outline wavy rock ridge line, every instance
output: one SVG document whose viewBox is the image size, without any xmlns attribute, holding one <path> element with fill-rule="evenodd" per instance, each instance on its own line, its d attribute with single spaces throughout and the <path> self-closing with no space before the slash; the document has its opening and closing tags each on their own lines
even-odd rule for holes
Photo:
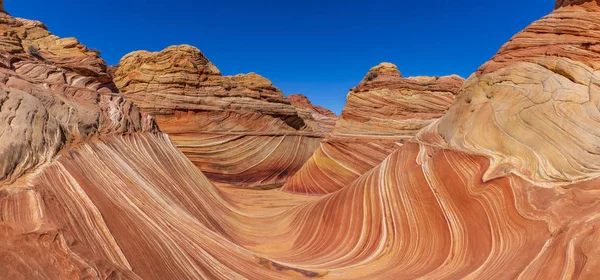
<svg viewBox="0 0 600 280">
<path fill-rule="evenodd" d="M 132 53 L 123 57 L 115 74 L 115 82 L 121 91 L 145 112 L 154 116 L 161 128 L 210 179 L 221 185 L 241 187 L 259 187 L 278 186 L 301 167 L 311 155 L 327 129 L 322 129 L 319 123 L 331 120 L 308 113 L 306 121 L 299 115 L 298 111 L 270 81 L 254 73 L 232 76 L 222 76 L 219 70 L 196 48 L 184 45 L 170 47 L 158 53 L 141 51 Z"/>
<path fill-rule="evenodd" d="M 171 136 L 180 150 L 212 180 L 225 186 L 246 186 L 267 188 L 280 186 L 278 182 L 285 182 L 290 175 L 307 161 L 312 153 L 317 149 L 319 138 L 295 135 L 248 136 L 236 134 L 202 134 L 194 133 Z"/>
<path fill-rule="evenodd" d="M 513 172 L 494 179 L 484 178 L 494 165 L 494 155 L 478 155 L 455 144 L 446 133 L 469 127 L 458 121 L 453 131 L 446 118 L 468 121 L 460 112 L 469 104 L 464 99 L 482 93 L 472 82 L 500 71 L 515 71 L 506 79 L 485 89 L 492 93 L 508 84 L 531 86 L 520 82 L 523 75 L 532 75 L 526 81 L 546 80 L 536 72 L 526 72 L 528 65 L 523 60 L 541 58 L 526 52 L 522 56 L 517 52 L 491 62 L 466 83 L 446 116 L 430 125 L 415 141 L 408 141 L 376 166 L 343 189 L 325 196 L 302 196 L 271 190 L 217 189 L 163 134 L 139 130 L 123 133 L 100 133 L 67 147 L 41 167 L 11 184 L 3 183 L 0 194 L 0 275 L 16 279 L 390 279 L 596 279 L 600 270 L 600 207 L 599 178 L 567 183 L 554 179 L 559 184 L 539 183 L 526 174 Z M 600 7 L 590 2 L 577 6 L 563 7 L 541 20 L 556 19 L 555 26 L 561 26 L 563 20 L 582 18 L 599 20 Z M 557 55 L 548 58 L 560 60 L 569 57 L 590 66 L 595 62 L 579 56 L 578 49 L 559 44 Z M 555 120 L 542 115 L 531 115 L 543 127 L 553 128 Z M 543 145 L 530 147 L 549 159 L 553 150 Z M 518 103 L 522 99 L 515 93 L 504 100 Z M 495 115 L 514 114 L 507 109 L 496 111 Z M 576 139 L 578 130 L 563 131 Z M 505 138 L 492 138 L 487 141 L 503 143 Z M 554 42 L 563 44 L 566 37 L 558 36 Z M 525 166 L 514 160 L 513 169 Z M 588 28 L 578 23 L 571 28 Z M 550 93 L 556 92 L 555 88 L 544 88 Z M 36 132 L 44 126 L 33 126 Z M 500 148 L 497 154 L 508 153 Z"/>
<path fill-rule="evenodd" d="M 233 216 L 229 211 L 224 216 L 218 192 L 202 174 L 170 143 L 166 136 L 158 137 L 146 134 L 122 138 L 110 138 L 84 145 L 59 160 L 57 164 L 49 168 L 32 183 L 39 191 L 53 193 L 52 197 L 42 196 L 47 207 L 55 207 L 48 218 L 62 227 L 62 232 L 77 243 L 67 244 L 69 254 L 89 260 L 90 256 L 94 256 L 85 271 L 77 271 L 80 277 L 90 274 L 103 278 L 121 276 L 120 270 L 140 279 L 240 279 L 279 278 L 278 273 L 260 266 L 254 254 L 230 242 L 216 217 Z M 104 182 L 100 188 L 95 185 L 100 182 Z M 61 208 L 68 212 L 60 213 Z M 102 262 L 94 261 L 95 257 Z"/>
<path fill-rule="evenodd" d="M 144 134 L 124 137 L 106 137 L 82 145 L 62 157 L 32 181 L 33 194 L 12 192 L 5 194 L 0 204 L 10 217 L 2 224 L 22 233 L 8 241 L 12 246 L 0 247 L 0 257 L 14 262 L 15 258 L 34 265 L 22 271 L 11 265 L 3 268 L 10 276 L 37 272 L 58 273 L 67 266 L 69 275 L 153 279 L 284 279 L 307 278 L 342 279 L 436 278 L 513 279 L 554 279 L 557 274 L 569 279 L 593 279 L 598 263 L 598 236 L 594 226 L 598 224 L 595 181 L 572 186 L 563 193 L 533 185 L 515 175 L 485 183 L 481 180 L 489 160 L 481 157 L 409 143 L 400 148 L 374 169 L 335 194 L 304 202 L 280 192 L 240 197 L 230 191 L 220 192 L 163 136 Z M 33 242 L 27 236 L 46 235 L 57 231 L 41 259 L 27 248 L 28 241 L 34 243 L 36 248 L 46 243 L 36 237 Z M 63 258 L 63 267 L 48 268 L 52 260 Z M 288 206 L 273 208 L 268 202 Z"/>
<path fill-rule="evenodd" d="M 360 176 L 377 165 L 407 140 L 414 136 L 419 130 L 443 115 L 453 102 L 454 96 L 458 91 L 463 80 L 459 76 L 435 77 L 419 77 L 403 78 L 395 65 L 388 63 L 383 63 L 370 70 L 361 83 L 348 94 L 347 103 L 332 133 L 327 137 L 309 160 L 283 187 L 283 191 L 310 194 L 325 194 L 334 192 L 348 185 Z"/>
<path fill-rule="evenodd" d="M 438 123 L 422 133 L 420 139 L 432 140 L 432 144 L 456 149 L 492 158 L 492 163 L 484 178 L 488 180 L 511 173 L 518 174 L 532 181 L 552 186 L 571 183 L 598 177 L 600 168 L 598 155 L 600 151 L 595 143 L 599 142 L 600 117 L 599 106 L 600 88 L 598 72 L 600 59 L 597 33 L 600 29 L 599 11 L 597 2 L 571 1 L 569 5 L 556 11 L 529 26 L 504 45 L 497 55 L 466 81 L 456 105 Z"/>
<path fill-rule="evenodd" d="M 236 216 L 225 207 L 226 203 L 204 175 L 172 145 L 166 136 L 146 133 L 121 137 L 105 137 L 87 142 L 71 150 L 38 175 L 28 179 L 28 188 L 11 188 L 0 193 L 0 208 L 4 209 L 0 227 L 4 238 L 0 244 L 0 259 L 7 260 L 0 267 L 3 276 L 12 276 L 16 279 L 79 279 L 88 278 L 111 279 L 257 279 L 261 278 L 278 279 L 286 275 L 261 266 L 255 254 L 232 243 L 216 217 Z"/>
</svg>

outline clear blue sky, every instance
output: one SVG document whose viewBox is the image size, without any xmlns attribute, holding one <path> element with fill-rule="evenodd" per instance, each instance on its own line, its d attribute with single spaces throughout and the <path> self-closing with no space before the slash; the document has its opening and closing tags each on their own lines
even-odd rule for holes
<svg viewBox="0 0 600 280">
<path fill-rule="evenodd" d="M 107 64 L 117 64 L 120 58 L 129 52 L 142 49 L 157 51 L 174 44 L 188 44 L 196 46 L 226 75 L 241 73 L 256 72 L 268 78 L 287 95 L 294 93 L 304 93 L 314 103 L 341 113 L 348 90 L 359 82 L 371 67 L 385 61 L 397 64 L 404 76 L 457 74 L 467 77 L 492 56 L 510 37 L 533 21 L 550 12 L 554 4 L 553 0 L 364 0 L 172 0 L 168 1 L 146 0 L 104 0 L 100 1 L 66 0 L 5 0 L 5 8 L 11 15 L 43 21 L 54 34 L 63 37 L 75 37 L 89 47 L 100 49 Z"/>
</svg>

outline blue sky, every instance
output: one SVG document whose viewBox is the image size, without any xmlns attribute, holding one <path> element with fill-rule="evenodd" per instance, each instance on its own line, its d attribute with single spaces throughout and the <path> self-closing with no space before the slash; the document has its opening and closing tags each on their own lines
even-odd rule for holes
<svg viewBox="0 0 600 280">
<path fill-rule="evenodd" d="M 340 113 L 344 105 L 347 92 L 359 82 L 371 67 L 385 61 L 397 64 L 404 76 L 458 74 L 466 78 L 493 55 L 510 37 L 533 21 L 549 13 L 555 3 L 551 0 L 431 0 L 427 1 L 383 0 L 356 1 L 352 0 L 173 0 L 169 1 L 147 0 L 113 0 L 93 1 L 71 0 L 5 0 L 5 8 L 11 15 L 43 21 L 53 33 L 61 37 L 75 37 L 89 47 L 100 49 L 107 64 L 116 64 L 123 55 L 135 50 L 157 51 L 174 44 L 188 44 L 196 46 L 226 75 L 255 72 L 268 78 L 287 95 L 294 93 L 304 93 L 314 103 Z"/>
</svg>

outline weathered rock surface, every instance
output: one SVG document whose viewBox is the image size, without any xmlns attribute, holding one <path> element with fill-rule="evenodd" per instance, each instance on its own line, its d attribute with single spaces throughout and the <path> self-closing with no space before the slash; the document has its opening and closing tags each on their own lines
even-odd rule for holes
<svg viewBox="0 0 600 280">
<path fill-rule="evenodd" d="M 62 149 L 99 134 L 117 134 L 157 130 L 154 122 L 150 117 L 142 113 L 130 102 L 113 92 L 114 85 L 105 71 L 106 67 L 104 61 L 73 38 L 61 39 L 51 34 L 42 23 L 24 19 L 14 18 L 3 12 L 0 15 L 0 182 L 10 183 L 25 173 L 43 164 L 52 158 Z"/>
<path fill-rule="evenodd" d="M 141 51 L 131 53 L 122 58 L 115 74 L 115 82 L 122 93 L 139 106 L 144 111 L 154 115 L 165 131 L 172 131 L 171 126 L 177 127 L 178 131 L 185 130 L 189 131 L 194 130 L 208 132 L 294 132 L 305 129 L 305 123 L 294 108 L 281 92 L 268 80 L 254 73 L 231 76 L 222 76 L 219 70 L 196 48 L 186 45 L 170 47 L 156 53 Z"/>
<path fill-rule="evenodd" d="M 557 5 L 564 2 L 558 1 L 556 6 L 566 6 L 535 22 L 510 40 L 493 59 L 485 64 L 471 77 L 467 80 L 457 103 L 437 125 L 428 130 L 434 134 L 438 133 L 445 140 L 438 145 L 449 145 L 458 150 L 490 157 L 493 162 L 484 176 L 486 180 L 512 173 L 519 174 L 532 181 L 552 185 L 568 184 L 597 177 L 600 166 L 600 148 L 595 143 L 600 139 L 596 131 L 600 130 L 599 112 L 600 98 L 600 50 L 597 32 L 600 28 L 598 5 L 595 1 L 571 1 L 566 5 Z M 421 138 L 430 137 L 427 132 Z"/>
<path fill-rule="evenodd" d="M 395 65 L 388 63 L 383 63 L 372 68 L 358 86 L 351 90 L 347 97 L 347 102 L 332 134 L 328 135 L 314 154 L 308 161 L 283 187 L 283 191 L 311 194 L 324 194 L 333 192 L 349 185 L 357 178 L 377 165 L 407 140 L 414 136 L 418 131 L 443 115 L 452 103 L 464 79 L 457 76 L 437 77 L 417 77 L 403 78 Z"/>
<path fill-rule="evenodd" d="M 562 7 L 577 5 L 579 5 L 588 2 L 597 2 L 597 0 L 557 0 L 555 5 L 555 9 Z"/>
<path fill-rule="evenodd" d="M 114 79 L 114 77 L 116 73 L 117 69 L 118 71 L 118 66 L 113 65 L 111 66 L 107 66 L 107 72 L 106 70 L 107 74 L 112 78 L 110 79 Z"/>
<path fill-rule="evenodd" d="M 310 130 L 317 132 L 326 134 L 330 133 L 333 129 L 335 125 L 337 119 L 337 115 L 331 111 L 320 106 L 314 105 L 309 101 L 307 97 L 301 94 L 291 94 L 288 98 L 291 103 L 297 110 L 300 116 L 305 122 Z"/>
<path fill-rule="evenodd" d="M 593 134 L 599 108 L 593 102 L 596 88 L 593 78 L 596 68 L 593 36 L 600 31 L 600 8 L 594 1 L 560 8 L 514 37 L 499 53 L 466 81 L 448 113 L 386 157 L 383 161 L 341 190 L 326 196 L 303 196 L 273 190 L 263 191 L 215 187 L 170 141 L 166 135 L 143 129 L 125 133 L 101 132 L 66 148 L 35 171 L 19 177 L 15 183 L 0 182 L 0 277 L 11 279 L 556 279 L 597 279 L 600 268 L 600 191 L 600 178 L 593 156 L 600 141 Z M 550 167 L 565 171 L 557 177 L 542 167 Z M 493 172 L 498 161 L 503 161 L 504 173 Z M 588 101 L 563 101 L 583 96 L 589 96 Z M 534 108 L 546 102 L 556 106 L 541 108 Z M 31 126 L 35 132 L 43 131 L 43 126 Z"/>
<path fill-rule="evenodd" d="M 184 45 L 171 47 L 156 53 L 141 51 L 132 53 L 123 57 L 115 74 L 115 82 L 123 94 L 135 103 L 145 112 L 154 116 L 163 132 L 168 133 L 175 143 L 210 179 L 219 184 L 240 187 L 267 187 L 280 185 L 292 174 L 296 172 L 311 155 L 324 135 L 319 126 L 315 126 L 312 115 L 308 126 L 296 109 L 270 81 L 254 73 L 231 76 L 222 76 L 219 70 L 196 48 Z"/>
<path fill-rule="evenodd" d="M 203 174 L 158 129 L 154 120 L 121 95 L 113 92 L 104 61 L 73 39 L 61 39 L 50 34 L 41 23 L 15 18 L 0 12 L 0 159 L 2 164 L 0 188 L 0 279 L 259 279 L 264 278 L 281 279 L 286 273 L 263 266 L 253 253 L 233 243 L 226 224 L 212 217 L 216 212 L 218 217 L 234 217 L 235 212 Z M 226 268 L 230 260 L 235 260 L 235 268 Z M 293 202 L 306 200 L 288 199 Z"/>
</svg>

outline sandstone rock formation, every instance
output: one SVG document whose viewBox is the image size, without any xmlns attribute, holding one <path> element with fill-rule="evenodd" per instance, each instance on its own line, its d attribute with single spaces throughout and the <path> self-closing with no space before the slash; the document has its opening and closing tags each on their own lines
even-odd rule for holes
<svg viewBox="0 0 600 280">
<path fill-rule="evenodd" d="M 452 103 L 464 79 L 457 76 L 437 77 L 419 77 L 403 78 L 395 65 L 388 63 L 383 63 L 372 68 L 358 86 L 351 90 L 347 97 L 347 102 L 332 134 L 328 135 L 314 154 L 308 161 L 283 187 L 283 191 L 311 194 L 327 194 L 338 190 L 349 185 L 357 178 L 377 165 L 407 140 L 414 136 L 418 131 L 443 115 Z"/>
<path fill-rule="evenodd" d="M 557 0 L 555 4 L 555 9 L 557 9 L 561 7 L 583 4 L 583 3 L 595 1 L 596 0 Z"/>
<path fill-rule="evenodd" d="M 233 243 L 229 233 L 235 231 L 214 217 L 234 217 L 236 212 L 204 175 L 158 129 L 153 119 L 121 95 L 114 92 L 104 61 L 74 39 L 62 39 L 50 34 L 41 23 L 12 17 L 0 12 L 0 158 L 1 162 L 0 205 L 0 279 L 258 279 L 263 278 L 280 279 L 288 273 L 261 265 L 255 254 Z M 290 198 L 290 202 L 304 202 L 306 199 Z M 236 268 L 226 268 L 233 259 Z M 278 197 L 279 204 L 287 201 Z"/>
<path fill-rule="evenodd" d="M 114 85 L 106 72 L 104 61 L 73 38 L 61 39 L 51 34 L 42 23 L 29 20 L 14 18 L 3 12 L 0 15 L 0 173 L 0 183 L 11 183 L 25 173 L 42 165 L 52 158 L 62 149 L 99 134 L 117 134 L 157 130 L 154 122 L 150 117 L 140 112 L 134 105 L 117 94 L 113 93 Z"/>
<path fill-rule="evenodd" d="M 513 229 L 511 237 L 500 238 L 504 244 L 521 244 L 528 247 L 536 243 L 526 267 L 516 270 L 521 279 L 595 279 L 600 269 L 598 204 L 598 187 L 599 179 L 598 150 L 599 108 L 597 95 L 600 91 L 597 75 L 599 69 L 598 36 L 600 29 L 600 5 L 595 1 L 556 1 L 557 10 L 532 24 L 505 44 L 494 58 L 485 64 L 466 81 L 454 105 L 444 117 L 418 135 L 422 154 L 431 156 L 442 151 L 447 159 L 452 159 L 447 153 L 479 155 L 489 159 L 490 163 L 473 169 L 480 175 L 461 180 L 471 187 L 483 182 L 507 190 L 492 195 L 493 188 L 479 188 L 470 193 L 492 198 L 502 198 L 516 206 L 518 217 L 525 218 L 525 227 L 534 228 L 536 223 L 543 223 L 533 235 L 516 236 L 524 231 Z M 438 167 L 426 170 L 437 175 L 431 182 L 444 182 Z M 500 209 L 488 212 L 490 222 Z M 515 252 L 507 250 L 505 254 L 515 256 Z M 420 162 L 432 162 L 424 156 Z M 460 173 L 464 168 L 452 168 Z M 455 165 L 464 164 L 455 160 Z M 523 253 L 530 250 L 518 250 Z"/>
<path fill-rule="evenodd" d="M 313 104 L 309 101 L 307 97 L 301 94 L 291 94 L 288 98 L 291 103 L 296 109 L 298 111 L 299 115 L 305 122 L 309 128 L 313 131 L 326 134 L 330 133 L 333 129 L 337 120 L 337 116 L 331 111 L 322 107 Z"/>
<path fill-rule="evenodd" d="M 112 78 L 110 79 L 114 79 L 114 75 L 115 76 L 117 69 L 118 71 L 118 66 L 117 66 L 111 65 L 113 66 L 107 66 L 107 72 L 106 70 L 107 74 Z"/>
<path fill-rule="evenodd" d="M 183 45 L 170 47 L 158 53 L 142 51 L 132 53 L 123 57 L 115 74 L 115 82 L 123 94 L 135 103 L 145 112 L 155 117 L 162 131 L 168 134 L 177 146 L 212 180 L 220 184 L 239 187 L 259 187 L 278 186 L 303 165 L 317 147 L 323 135 L 323 131 L 313 130 L 314 122 L 307 124 L 281 92 L 268 80 L 254 73 L 231 76 L 222 76 L 219 70 L 196 48 Z"/>
<path fill-rule="evenodd" d="M 87 97 L 95 93 L 101 101 L 117 95 L 103 88 L 91 89 L 103 82 L 77 83 L 57 82 L 47 68 L 63 71 L 64 76 L 94 81 L 102 72 L 85 76 L 71 68 L 42 63 L 20 50 L 21 41 L 0 36 L 0 55 L 6 58 L 1 70 L 0 88 L 7 91 L 33 92 L 35 87 L 43 92 L 21 101 L 18 108 L 30 107 L 29 120 L 43 109 L 63 117 L 56 124 L 78 132 L 74 123 L 84 123 L 83 114 L 67 113 L 82 107 L 96 113 L 109 109 L 110 121 L 100 118 L 93 134 L 69 134 L 58 155 L 48 157 L 43 165 L 27 168 L 29 172 L 13 170 L 0 185 L 0 277 L 10 279 L 476 279 L 597 279 L 600 268 L 600 193 L 594 149 L 600 145 L 594 134 L 599 108 L 594 102 L 598 87 L 593 77 L 599 67 L 595 46 L 600 29 L 600 5 L 592 1 L 561 7 L 518 34 L 465 82 L 447 114 L 431 124 L 345 188 L 325 196 L 304 196 L 273 190 L 265 191 L 216 187 L 142 114 L 138 122 L 126 108 L 95 105 Z M 43 134 L 48 124 L 17 122 L 16 116 L 9 126 L 1 126 L 3 134 L 20 135 L 12 126 L 28 127 L 32 135 Z M 18 20 L 1 13 L 3 35 L 21 27 Z M 19 70 L 18 62 L 35 64 L 40 72 Z M 0 113 L 12 112 L 15 105 L 2 105 Z M 128 119 L 128 125 L 116 125 L 115 119 Z M 3 155 L 12 148 L 0 145 Z"/>
<path fill-rule="evenodd" d="M 492 60 L 483 65 L 467 82 L 457 103 L 432 131 L 437 130 L 446 144 L 463 151 L 492 158 L 492 164 L 483 178 L 487 180 L 512 173 L 519 174 L 531 181 L 548 185 L 562 185 L 593 178 L 598 175 L 599 149 L 594 143 L 599 138 L 596 132 L 600 127 L 597 109 L 600 99 L 599 78 L 600 56 L 595 33 L 599 28 L 600 23 L 597 19 L 598 4 L 594 1 L 557 1 L 557 7 L 565 6 L 531 25 L 511 39 Z"/>
</svg>

